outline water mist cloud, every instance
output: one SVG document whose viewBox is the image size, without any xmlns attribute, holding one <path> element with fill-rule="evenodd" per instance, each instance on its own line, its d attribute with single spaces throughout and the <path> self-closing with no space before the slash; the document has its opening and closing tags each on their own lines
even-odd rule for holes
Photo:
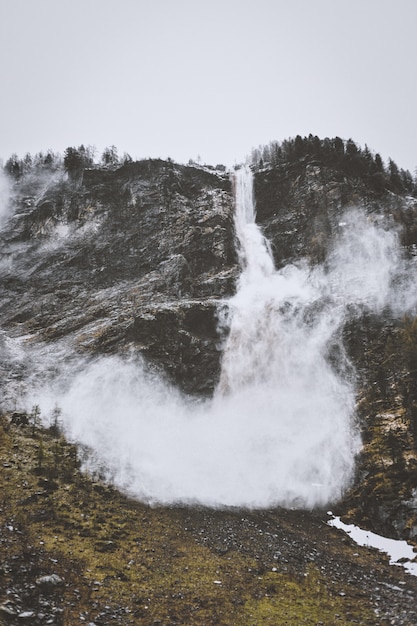
<svg viewBox="0 0 417 626">
<path fill-rule="evenodd" d="M 273 395 L 268 385 L 259 385 L 204 403 L 191 402 L 157 378 L 150 375 L 139 361 L 109 357 L 92 364 L 70 382 L 65 392 L 59 391 L 60 403 L 68 432 L 73 439 L 91 447 L 95 454 L 87 464 L 92 469 L 98 466 L 115 485 L 134 495 L 149 502 L 199 502 L 210 506 L 227 505 L 259 507 L 278 502 L 291 505 L 313 505 L 327 502 L 340 488 L 334 475 L 335 462 L 343 473 L 350 460 L 343 457 L 344 443 L 348 434 L 341 421 L 334 434 L 334 411 L 341 409 L 331 393 L 322 395 L 304 380 L 295 381 L 290 388 L 277 390 Z M 57 388 L 52 393 L 36 395 L 45 415 L 52 408 L 57 396 Z M 312 416 L 320 413 L 323 427 L 319 430 Z M 339 440 L 330 445 L 335 436 Z"/>
<path fill-rule="evenodd" d="M 401 251 L 397 232 L 391 229 L 387 230 L 380 226 L 371 218 L 366 216 L 356 208 L 343 216 L 340 234 L 332 248 L 327 260 L 328 273 L 327 277 L 329 289 L 344 302 L 348 302 L 366 307 L 376 312 L 380 312 L 390 301 L 392 282 L 401 264 Z"/>
<path fill-rule="evenodd" d="M 0 169 L 0 230 L 3 225 L 9 214 L 10 210 L 9 199 L 10 201 L 10 189 L 9 182 L 6 177 Z"/>
</svg>

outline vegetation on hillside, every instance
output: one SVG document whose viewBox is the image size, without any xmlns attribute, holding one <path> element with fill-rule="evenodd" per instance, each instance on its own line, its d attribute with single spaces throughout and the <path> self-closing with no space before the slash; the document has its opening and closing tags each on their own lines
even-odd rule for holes
<svg viewBox="0 0 417 626">
<path fill-rule="evenodd" d="M 120 158 L 116 146 L 106 147 L 103 152 L 99 161 L 95 161 L 95 157 L 96 149 L 92 146 L 84 146 L 83 144 L 77 147 L 69 147 L 64 151 L 64 155 L 49 150 L 45 153 L 41 151 L 33 156 L 28 152 L 22 159 L 16 154 L 12 154 L 6 161 L 3 167 L 4 173 L 14 180 L 18 180 L 23 176 L 27 174 L 35 174 L 43 172 L 52 172 L 64 169 L 72 178 L 87 168 L 91 168 L 97 166 L 107 168 L 114 168 L 132 162 L 131 156 L 126 153 Z"/>
<path fill-rule="evenodd" d="M 222 625 L 305 624 L 385 624 L 391 609 L 394 616 L 410 609 L 400 602 L 413 602 L 410 596 L 398 597 L 398 607 L 390 589 L 403 583 L 400 568 L 388 568 L 383 557 L 341 539 L 340 532 L 330 528 L 318 517 L 315 522 L 308 514 L 289 512 L 210 511 L 199 508 L 172 508 L 152 507 L 130 500 L 110 487 L 82 473 L 76 448 L 62 438 L 53 415 L 50 428 L 33 427 L 31 415 L 0 416 L 0 540 L 2 546 L 0 564 L 0 621 L 11 626 L 22 623 L 70 626 L 82 623 L 123 625 L 154 624 Z M 377 583 L 379 577 L 387 582 L 385 589 L 380 590 Z"/>
<path fill-rule="evenodd" d="M 374 154 L 367 146 L 363 149 L 356 144 L 352 139 L 344 140 L 339 137 L 321 139 L 311 134 L 307 137 L 298 136 L 280 142 L 275 141 L 252 150 L 251 161 L 256 170 L 268 167 L 286 170 L 293 165 L 303 163 L 313 163 L 333 168 L 348 177 L 364 179 L 369 186 L 376 192 L 390 191 L 399 194 L 409 194 L 417 197 L 417 177 L 413 177 L 408 170 L 400 169 L 391 158 L 386 166 L 378 153 Z"/>
<path fill-rule="evenodd" d="M 414 178 L 408 170 L 401 169 L 391 158 L 385 165 L 379 153 L 374 153 L 366 145 L 363 149 L 351 139 L 344 140 L 339 137 L 321 139 L 311 134 L 307 137 L 298 136 L 281 141 L 273 141 L 266 145 L 253 148 L 250 159 L 254 169 L 272 168 L 283 169 L 302 163 L 315 163 L 334 168 L 347 176 L 364 179 L 373 190 L 379 193 L 389 191 L 399 194 L 408 194 L 417 197 L 417 174 Z M 94 146 L 82 146 L 71 146 L 66 148 L 63 156 L 50 150 L 32 155 L 27 153 L 22 159 L 15 153 L 6 161 L 3 167 L 4 172 L 13 179 L 20 179 L 24 174 L 64 169 L 71 177 L 75 177 L 85 169 L 94 167 L 115 168 L 132 162 L 132 158 L 127 152 L 120 156 L 117 149 L 114 145 L 105 148 L 99 159 L 95 160 L 96 150 Z M 200 162 L 189 160 L 189 165 L 200 166 Z M 215 169 L 224 169 L 223 165 L 217 165 Z"/>
</svg>

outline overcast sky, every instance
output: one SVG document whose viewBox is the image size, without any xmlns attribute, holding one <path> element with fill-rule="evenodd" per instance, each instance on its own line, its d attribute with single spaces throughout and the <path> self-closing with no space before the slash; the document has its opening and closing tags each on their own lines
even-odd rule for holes
<svg viewBox="0 0 417 626">
<path fill-rule="evenodd" d="M 417 0 L 151 0 L 0 0 L 0 158 L 48 149 L 63 152 L 67 146 L 96 145 L 99 156 L 105 146 L 116 145 L 121 155 L 126 151 L 134 157 L 170 157 L 183 163 L 198 157 L 209 164 L 241 162 L 254 146 L 302 134 L 351 138 L 414 172 L 417 162 Z"/>
</svg>

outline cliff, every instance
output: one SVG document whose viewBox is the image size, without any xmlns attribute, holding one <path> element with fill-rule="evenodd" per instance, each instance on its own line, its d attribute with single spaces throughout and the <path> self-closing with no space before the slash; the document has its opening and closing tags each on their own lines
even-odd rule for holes
<svg viewBox="0 0 417 626">
<path fill-rule="evenodd" d="M 141 351 L 186 391 L 194 393 L 211 393 L 218 376 L 221 340 L 217 323 L 217 301 L 232 292 L 237 270 L 233 236 L 233 202 L 229 178 L 223 174 L 161 161 L 150 160 L 126 165 L 115 170 L 89 169 L 75 180 L 56 177 L 37 189 L 37 181 L 23 180 L 14 190 L 12 216 L 0 235 L 2 251 L 1 282 L 4 295 L 0 304 L 1 325 L 15 337 L 30 334 L 32 342 L 48 342 L 69 339 L 72 350 L 94 352 L 126 351 L 130 345 Z"/>
<path fill-rule="evenodd" d="M 14 391 L 36 365 L 36 352 L 31 361 L 13 361 L 10 345 L 40 346 L 57 345 L 70 354 L 128 353 L 133 349 L 188 394 L 210 396 L 218 383 L 223 342 L 228 330 L 222 318 L 228 299 L 234 292 L 239 271 L 233 223 L 234 204 L 231 177 L 222 171 L 148 159 L 111 169 L 86 169 L 72 178 L 59 171 L 48 178 L 26 176 L 14 183 L 9 219 L 1 231 L 1 284 L 0 321 L 3 332 L 2 364 L 4 396 L 11 407 Z M 397 317 L 386 308 L 376 315 L 365 311 L 343 325 L 343 343 L 354 366 L 358 416 L 364 446 L 358 458 L 356 483 L 339 506 L 357 522 L 395 536 L 417 539 L 417 510 L 415 490 L 417 484 L 416 407 L 417 389 L 415 364 L 417 351 L 415 322 L 413 316 Z M 363 177 L 349 175 L 316 159 L 304 158 L 282 165 L 256 169 L 255 180 L 257 219 L 270 243 L 278 269 L 306 258 L 311 267 L 324 262 L 344 216 L 356 207 L 389 230 L 398 231 L 406 259 L 413 260 L 417 242 L 417 201 L 413 198 L 369 185 Z"/>
</svg>

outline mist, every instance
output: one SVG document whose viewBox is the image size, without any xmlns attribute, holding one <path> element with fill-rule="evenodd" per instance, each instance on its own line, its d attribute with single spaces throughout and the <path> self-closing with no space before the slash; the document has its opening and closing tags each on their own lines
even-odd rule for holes
<svg viewBox="0 0 417 626">
<path fill-rule="evenodd" d="M 61 409 L 66 435 L 89 451 L 84 460 L 84 469 L 94 472 L 132 496 L 150 503 L 177 503 L 264 508 L 275 505 L 311 508 L 338 501 L 352 480 L 356 455 L 361 445 L 355 414 L 355 374 L 342 344 L 342 329 L 347 320 L 369 311 L 379 313 L 388 306 L 393 316 L 416 307 L 415 270 L 403 257 L 397 233 L 355 209 L 348 212 L 340 222 L 337 235 L 323 264 L 312 268 L 305 260 L 276 271 L 267 244 L 255 223 L 255 208 L 244 204 L 252 202 L 251 178 L 243 172 L 236 179 L 236 224 L 242 272 L 235 296 L 228 303 L 228 338 L 224 347 L 220 382 L 211 401 L 190 399 L 149 368 L 136 353 L 124 358 L 116 356 L 68 362 L 65 344 L 57 354 L 51 346 L 32 360 L 44 364 L 40 379 L 34 374 L 25 399 L 28 407 L 37 402 L 46 421 L 56 403 Z M 337 364 L 329 355 L 338 353 Z"/>
<path fill-rule="evenodd" d="M 9 202 L 10 196 L 10 191 L 9 182 L 7 178 L 4 174 L 1 167 L 0 169 L 0 229 L 1 229 L 10 212 L 10 206 Z"/>
</svg>

